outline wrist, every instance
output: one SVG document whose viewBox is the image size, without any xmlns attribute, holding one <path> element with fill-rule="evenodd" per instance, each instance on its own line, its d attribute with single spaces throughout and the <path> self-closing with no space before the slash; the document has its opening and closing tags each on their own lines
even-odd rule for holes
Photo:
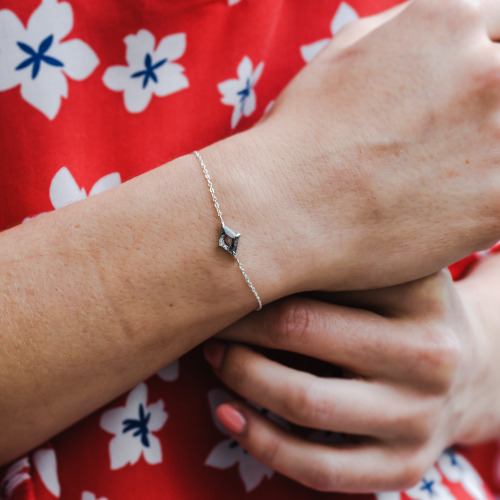
<svg viewBox="0 0 500 500">
<path fill-rule="evenodd" d="M 248 227 L 245 231 L 252 236 L 252 244 L 256 244 L 261 256 L 273 263 L 273 273 L 279 280 L 282 295 L 317 289 L 339 290 L 352 287 L 352 283 L 356 283 L 358 268 L 356 254 L 360 247 L 359 242 L 364 238 L 361 224 L 352 224 L 357 216 L 354 207 L 345 207 L 340 178 L 349 167 L 340 152 L 332 149 L 327 159 L 318 159 L 314 149 L 314 138 L 305 138 L 301 141 L 296 137 L 282 135 L 280 126 L 266 124 L 234 136 L 209 148 L 211 154 L 216 151 L 214 159 L 229 176 L 228 183 L 233 191 L 224 195 L 234 199 L 234 193 L 245 193 L 237 199 L 237 206 L 232 206 L 232 215 L 238 213 L 239 220 L 246 220 Z M 330 188 L 322 186 L 317 174 L 318 169 L 328 172 Z M 339 193 L 335 200 L 329 200 L 331 190 Z"/>
<path fill-rule="evenodd" d="M 207 166 L 220 207 L 225 224 L 234 231 L 241 234 L 238 246 L 238 257 L 264 304 L 299 290 L 301 278 L 294 249 L 296 245 L 296 235 L 286 217 L 282 196 L 270 169 L 271 160 L 268 151 L 259 144 L 251 133 L 245 132 L 219 142 L 200 151 L 202 158 Z M 221 226 L 209 195 L 207 186 L 207 209 L 213 212 L 214 224 Z M 203 172 L 198 164 L 201 177 Z"/>
</svg>

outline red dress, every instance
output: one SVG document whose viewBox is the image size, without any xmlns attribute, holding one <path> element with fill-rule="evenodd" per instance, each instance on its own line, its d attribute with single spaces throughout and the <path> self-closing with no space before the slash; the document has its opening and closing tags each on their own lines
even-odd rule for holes
<svg viewBox="0 0 500 500">
<path fill-rule="evenodd" d="M 105 190 L 175 158 L 254 125 L 292 77 L 319 52 L 343 25 L 357 18 L 389 8 L 398 0 L 349 0 L 349 4 L 331 0 L 71 0 L 0 0 L 0 189 L 1 195 L 0 228 L 5 229 Z M 122 500 L 136 498 L 184 500 L 208 498 L 309 499 L 334 496 L 300 486 L 259 463 L 237 444 L 214 417 L 213 408 L 230 397 L 229 391 L 216 379 L 198 348 L 34 451 L 0 470 L 2 499 Z M 379 497 L 427 500 L 487 500 L 493 497 L 464 457 L 448 449 L 418 485 L 403 493 L 379 493 Z M 499 487 L 495 444 L 466 451 L 492 487 Z M 318 431 L 311 438 L 327 442 L 332 436 Z M 289 425 L 274 415 L 268 415 L 281 425 Z"/>
</svg>

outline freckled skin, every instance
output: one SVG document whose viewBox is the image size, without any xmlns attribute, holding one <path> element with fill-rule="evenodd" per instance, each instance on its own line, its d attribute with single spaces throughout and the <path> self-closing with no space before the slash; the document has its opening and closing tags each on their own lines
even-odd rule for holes
<svg viewBox="0 0 500 500">
<path fill-rule="evenodd" d="M 329 46 L 290 83 L 258 126 L 202 150 L 228 225 L 242 234 L 237 253 L 264 303 L 309 290 L 354 290 L 383 287 L 421 278 L 500 239 L 500 154 L 499 127 L 495 121 L 500 95 L 497 49 L 488 39 L 500 36 L 499 2 L 484 1 L 476 12 L 466 0 L 417 0 L 404 11 L 400 6 L 388 14 L 363 20 L 342 31 Z M 3 348 L 0 352 L 0 464 L 15 458 L 112 400 L 195 346 L 254 310 L 257 302 L 239 272 L 234 258 L 216 246 L 221 229 L 197 158 L 190 154 L 112 189 L 0 234 L 0 324 Z"/>
</svg>

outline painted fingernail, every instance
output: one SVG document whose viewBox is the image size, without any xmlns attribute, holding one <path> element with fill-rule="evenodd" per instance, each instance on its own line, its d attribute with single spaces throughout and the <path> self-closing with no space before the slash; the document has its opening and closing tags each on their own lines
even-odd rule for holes
<svg viewBox="0 0 500 500">
<path fill-rule="evenodd" d="M 225 352 L 226 348 L 225 344 L 223 342 L 215 340 L 208 340 L 204 345 L 203 350 L 204 356 L 208 363 L 212 365 L 215 369 L 219 369 L 221 367 Z"/>
<path fill-rule="evenodd" d="M 230 431 L 236 434 L 241 434 L 245 430 L 246 424 L 246 420 L 243 415 L 232 406 L 228 404 L 223 404 L 216 409 L 216 415 L 220 422 Z"/>
</svg>

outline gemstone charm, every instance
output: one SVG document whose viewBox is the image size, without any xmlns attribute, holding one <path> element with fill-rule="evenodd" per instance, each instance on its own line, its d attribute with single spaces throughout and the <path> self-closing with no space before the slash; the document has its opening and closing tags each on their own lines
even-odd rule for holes
<svg viewBox="0 0 500 500">
<path fill-rule="evenodd" d="M 241 235 L 236 233 L 223 223 L 222 222 L 218 245 L 235 257 L 236 257 L 237 251 L 238 242 Z"/>
</svg>

